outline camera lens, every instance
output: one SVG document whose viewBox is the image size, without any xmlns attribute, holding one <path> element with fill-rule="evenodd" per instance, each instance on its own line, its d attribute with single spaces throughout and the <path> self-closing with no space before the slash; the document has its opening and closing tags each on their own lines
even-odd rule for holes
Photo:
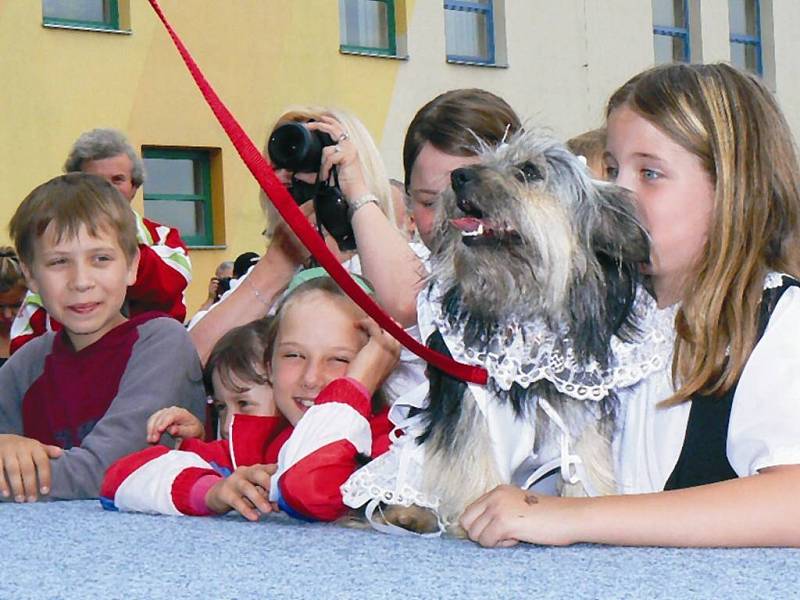
<svg viewBox="0 0 800 600">
<path fill-rule="evenodd" d="M 276 168 L 280 168 L 295 172 L 316 173 L 320 167 L 323 147 L 333 143 L 329 135 L 311 131 L 301 123 L 291 122 L 277 127 L 270 138 L 267 149 L 271 162 Z"/>
</svg>

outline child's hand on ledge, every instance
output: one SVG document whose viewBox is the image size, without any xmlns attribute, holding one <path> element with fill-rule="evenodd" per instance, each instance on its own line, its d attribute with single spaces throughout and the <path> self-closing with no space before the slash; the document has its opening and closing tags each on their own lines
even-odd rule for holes
<svg viewBox="0 0 800 600">
<path fill-rule="evenodd" d="M 165 432 L 176 438 L 202 438 L 205 432 L 203 425 L 198 419 L 187 410 L 183 408 L 172 406 L 155 412 L 149 418 L 146 426 L 147 442 L 153 444 L 157 443 Z"/>
<path fill-rule="evenodd" d="M 35 502 L 40 494 L 45 495 L 49 493 L 51 484 L 50 459 L 61 457 L 63 450 L 57 446 L 43 444 L 33 439 L 11 434 L 1 434 L 0 439 L 0 492 L 6 499 L 12 496 L 16 502 Z"/>
<path fill-rule="evenodd" d="M 206 494 L 205 501 L 208 508 L 213 512 L 222 514 L 235 510 L 247 519 L 253 521 L 258 521 L 259 514 L 266 514 L 279 509 L 268 501 L 271 477 L 277 470 L 277 465 L 273 464 L 267 465 L 260 464 L 238 468 L 228 477 L 217 482 Z"/>
<path fill-rule="evenodd" d="M 577 526 L 578 516 L 572 509 L 577 508 L 582 498 L 565 498 L 536 494 L 511 485 L 501 485 L 479 498 L 466 508 L 459 521 L 470 539 L 486 547 L 508 547 L 523 541 L 537 544 L 556 545 L 566 545 L 576 542 L 573 529 Z"/>
</svg>

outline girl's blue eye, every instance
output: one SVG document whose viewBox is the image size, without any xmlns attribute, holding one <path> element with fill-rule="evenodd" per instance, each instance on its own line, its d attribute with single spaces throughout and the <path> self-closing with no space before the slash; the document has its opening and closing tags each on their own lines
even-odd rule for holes
<svg viewBox="0 0 800 600">
<path fill-rule="evenodd" d="M 618 175 L 618 168 L 610 166 L 607 166 L 605 170 L 606 176 L 607 179 L 611 181 L 616 180 L 616 179 Z"/>
<path fill-rule="evenodd" d="M 650 169 L 643 169 L 642 172 L 643 177 L 648 180 L 654 180 L 659 178 L 661 174 L 654 170 Z"/>
</svg>

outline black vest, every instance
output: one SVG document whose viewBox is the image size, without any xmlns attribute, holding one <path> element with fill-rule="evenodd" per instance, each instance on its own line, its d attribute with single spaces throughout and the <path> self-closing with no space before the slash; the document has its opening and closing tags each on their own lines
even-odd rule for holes
<svg viewBox="0 0 800 600">
<path fill-rule="evenodd" d="M 674 469 L 665 485 L 665 490 L 680 489 L 732 479 L 737 477 L 727 458 L 727 439 L 732 403 L 738 382 L 721 397 L 697 395 L 693 396 L 683 447 Z M 784 275 L 781 286 L 765 290 L 762 297 L 756 343 L 762 337 L 774 309 L 784 292 L 791 287 L 800 285 L 797 281 Z"/>
</svg>

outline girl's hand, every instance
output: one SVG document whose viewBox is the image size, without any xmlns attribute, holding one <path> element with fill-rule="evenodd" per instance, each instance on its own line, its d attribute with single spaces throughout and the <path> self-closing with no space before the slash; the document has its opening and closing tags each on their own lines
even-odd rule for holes
<svg viewBox="0 0 800 600">
<path fill-rule="evenodd" d="M 146 426 L 147 442 L 153 444 L 158 443 L 161 437 L 165 432 L 176 438 L 202 438 L 205 432 L 203 424 L 187 410 L 183 408 L 172 406 L 155 412 L 149 418 Z"/>
<path fill-rule="evenodd" d="M 348 366 L 347 375 L 361 382 L 371 394 L 375 392 L 388 375 L 392 372 L 399 359 L 401 348 L 400 344 L 390 335 L 383 331 L 373 319 L 367 317 L 357 322 L 356 326 L 368 335 L 368 340 Z"/>
<path fill-rule="evenodd" d="M 581 499 L 564 498 L 547 496 L 532 493 L 510 485 L 501 485 L 483 496 L 466 508 L 460 519 L 460 523 L 467 533 L 469 538 L 485 547 L 506 547 L 514 545 L 521 541 L 539 544 L 554 545 L 568 545 L 576 542 L 572 529 L 576 522 L 576 515 L 572 510 Z"/>
<path fill-rule="evenodd" d="M 346 199 L 354 200 L 369 192 L 359 158 L 358 150 L 341 123 L 329 115 L 322 115 L 318 121 L 307 123 L 308 130 L 328 133 L 336 145 L 323 148 L 320 178 L 323 182 L 328 179 L 332 166 L 337 166 L 339 186 Z"/>
<path fill-rule="evenodd" d="M 235 510 L 250 521 L 257 521 L 260 514 L 266 514 L 278 509 L 268 501 L 271 477 L 277 470 L 277 464 L 266 465 L 260 464 L 237 468 L 230 476 L 217 482 L 207 493 L 205 499 L 206 504 L 211 511 L 220 514 L 224 514 L 231 510 Z"/>
<path fill-rule="evenodd" d="M 282 219 L 276 227 L 267 249 L 266 256 L 262 258 L 271 265 L 278 264 L 285 266 L 293 270 L 305 264 L 310 256 L 308 249 L 302 244 L 294 233 Z M 340 263 L 349 258 L 340 251 L 335 241 L 331 236 L 324 232 L 324 239 L 329 249 L 336 256 Z M 298 207 L 316 230 L 316 216 L 314 210 L 314 204 L 311 200 Z"/>
</svg>

